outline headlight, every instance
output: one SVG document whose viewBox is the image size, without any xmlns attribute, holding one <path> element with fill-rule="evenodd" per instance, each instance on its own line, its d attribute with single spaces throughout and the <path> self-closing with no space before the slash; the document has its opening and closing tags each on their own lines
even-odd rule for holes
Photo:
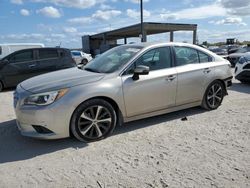
<svg viewBox="0 0 250 188">
<path fill-rule="evenodd" d="M 44 93 L 37 94 L 31 95 L 24 100 L 24 105 L 40 105 L 38 106 L 48 105 L 52 103 L 62 97 L 67 93 L 68 89 L 60 89 L 62 90 L 48 92 Z"/>
<path fill-rule="evenodd" d="M 241 57 L 238 61 L 237 63 L 241 64 L 245 64 L 243 63 L 247 62 L 245 58 L 243 57 Z"/>
</svg>

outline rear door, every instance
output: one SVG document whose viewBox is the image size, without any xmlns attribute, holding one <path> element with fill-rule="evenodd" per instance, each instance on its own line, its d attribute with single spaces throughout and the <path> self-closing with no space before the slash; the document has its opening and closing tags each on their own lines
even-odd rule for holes
<svg viewBox="0 0 250 188">
<path fill-rule="evenodd" d="M 34 51 L 31 49 L 27 49 L 29 50 L 22 50 L 10 55 L 7 57 L 5 58 L 10 62 L 4 66 L 1 71 L 2 76 L 3 75 L 6 86 L 10 87 L 15 86 L 19 83 L 26 79 L 30 78 L 30 77 L 34 76 L 36 71 L 37 65 L 36 61 L 34 57 Z"/>
<path fill-rule="evenodd" d="M 208 55 L 200 51 L 193 48 L 180 46 L 175 46 L 174 48 L 177 66 L 176 68 L 178 76 L 177 92 L 176 99 L 176 105 L 181 105 L 201 101 L 203 97 L 208 81 L 214 75 L 214 70 L 211 65 L 212 58 Z"/>
<path fill-rule="evenodd" d="M 37 58 L 38 67 L 39 67 L 37 74 L 41 74 L 58 70 L 57 65 L 58 65 L 60 61 L 59 58 L 59 54 L 56 48 L 54 49 L 44 48 L 42 48 L 37 50 L 38 55 Z"/>
</svg>

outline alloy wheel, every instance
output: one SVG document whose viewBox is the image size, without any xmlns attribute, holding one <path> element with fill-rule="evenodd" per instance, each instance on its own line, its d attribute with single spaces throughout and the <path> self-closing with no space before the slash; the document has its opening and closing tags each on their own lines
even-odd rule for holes
<svg viewBox="0 0 250 188">
<path fill-rule="evenodd" d="M 218 83 L 214 83 L 209 89 L 207 95 L 207 103 L 209 106 L 209 107 L 213 109 L 218 107 L 221 103 L 223 99 L 223 90 L 222 85 Z"/>
<path fill-rule="evenodd" d="M 102 137 L 105 134 L 109 131 L 111 126 L 112 126 L 112 116 L 109 110 L 105 107 L 100 105 L 95 105 L 97 106 L 91 106 L 84 110 L 80 116 L 80 117 L 78 120 L 78 128 L 81 134 L 85 137 L 90 139 L 94 139 Z"/>
</svg>

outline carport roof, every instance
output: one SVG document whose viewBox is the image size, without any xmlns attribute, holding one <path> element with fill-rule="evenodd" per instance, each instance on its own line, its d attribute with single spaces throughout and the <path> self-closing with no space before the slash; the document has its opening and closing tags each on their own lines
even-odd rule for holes
<svg viewBox="0 0 250 188">
<path fill-rule="evenodd" d="M 197 29 L 197 24 L 189 24 L 169 23 L 162 23 L 148 22 L 144 22 L 144 24 L 143 26 L 145 31 L 147 35 L 157 34 L 162 33 L 174 31 L 193 31 Z M 110 31 L 104 32 L 96 34 L 90 36 L 91 39 L 102 39 L 105 37 L 106 40 L 111 39 L 115 40 L 125 38 L 134 37 L 138 37 L 140 34 L 141 33 L 140 28 L 141 25 L 140 24 L 137 24 L 129 26 L 122 28 L 117 29 Z"/>
</svg>

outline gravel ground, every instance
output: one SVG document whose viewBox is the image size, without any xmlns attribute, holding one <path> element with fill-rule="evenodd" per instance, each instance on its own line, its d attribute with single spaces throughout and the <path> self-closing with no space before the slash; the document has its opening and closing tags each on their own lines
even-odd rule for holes
<svg viewBox="0 0 250 188">
<path fill-rule="evenodd" d="M 244 85 L 234 80 L 233 86 L 229 90 L 229 96 L 225 97 L 222 106 L 214 111 L 205 111 L 198 107 L 130 123 L 116 129 L 112 136 L 104 140 L 88 144 L 81 143 L 73 139 L 65 139 L 50 141 L 37 140 L 23 137 L 19 134 L 15 124 L 15 117 L 12 107 L 12 91 L 0 92 L 0 188 L 13 187 L 33 188 L 38 187 L 95 187 L 99 188 L 110 187 L 207 187 L 250 187 L 250 85 Z M 182 121 L 182 117 L 187 117 L 187 121 Z"/>
</svg>

